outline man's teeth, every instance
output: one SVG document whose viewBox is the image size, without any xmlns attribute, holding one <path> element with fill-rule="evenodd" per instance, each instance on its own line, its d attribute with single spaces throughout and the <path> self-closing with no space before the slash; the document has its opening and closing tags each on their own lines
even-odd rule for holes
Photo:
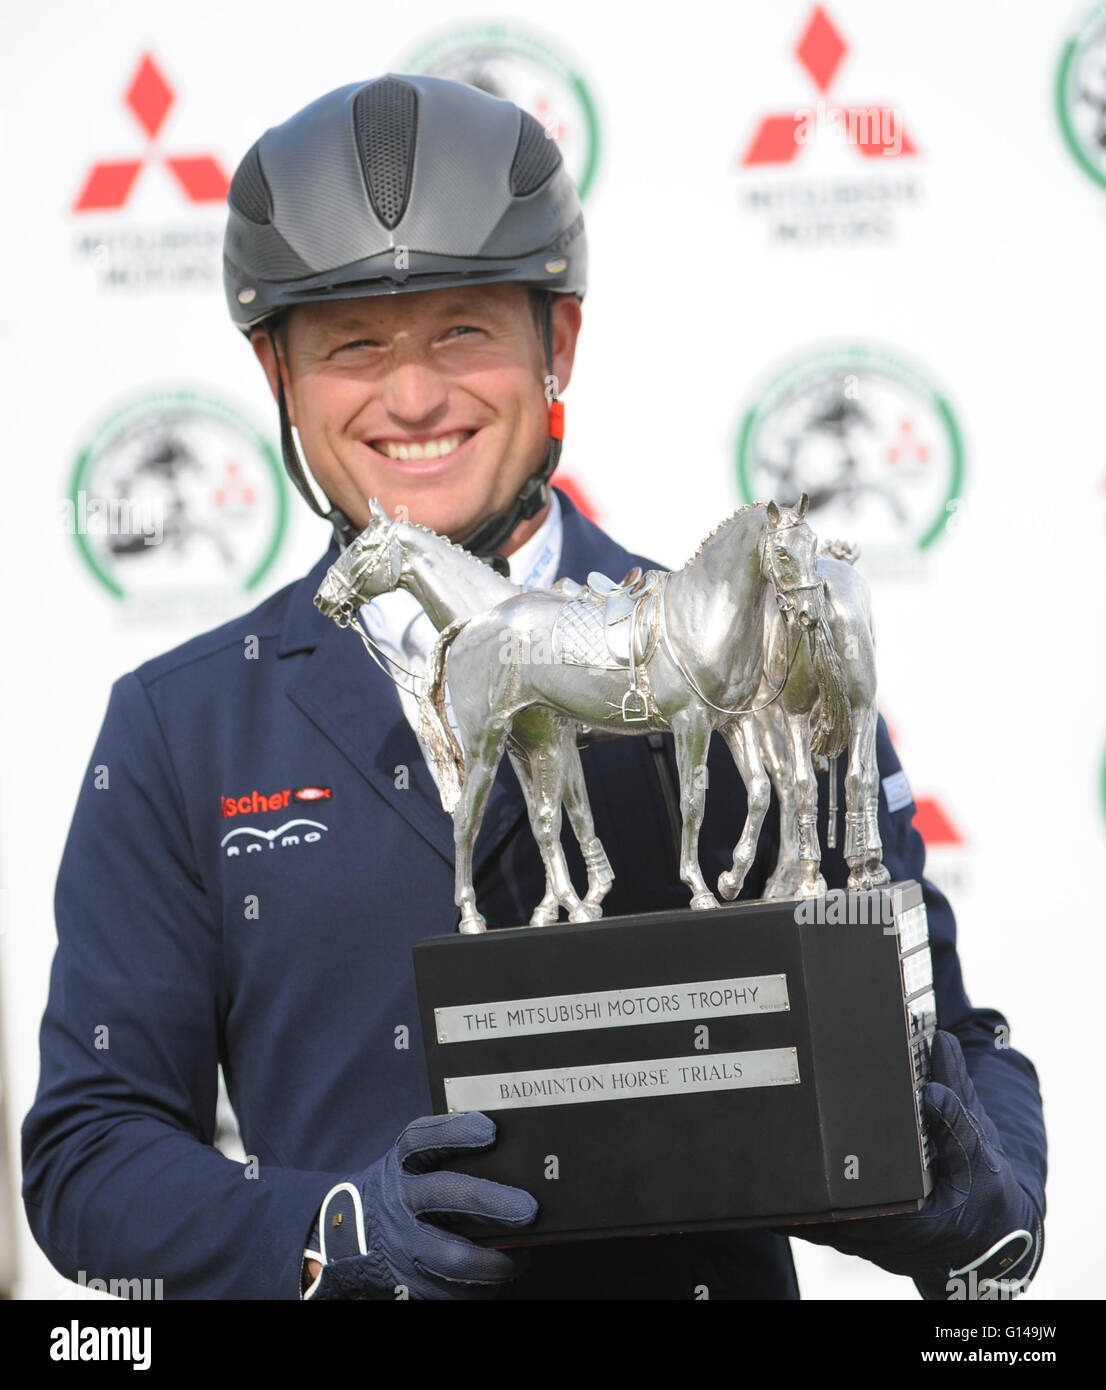
<svg viewBox="0 0 1106 1390">
<path fill-rule="evenodd" d="M 410 461 L 430 460 L 447 456 L 459 448 L 468 436 L 465 432 L 428 441 L 403 443 L 385 440 L 378 441 L 376 447 L 393 460 Z"/>
</svg>

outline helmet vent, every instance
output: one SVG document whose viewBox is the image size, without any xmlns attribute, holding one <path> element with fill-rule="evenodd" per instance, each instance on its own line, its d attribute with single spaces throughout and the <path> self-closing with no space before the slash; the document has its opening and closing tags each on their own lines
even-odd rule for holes
<svg viewBox="0 0 1106 1390">
<path fill-rule="evenodd" d="M 394 228 L 405 212 L 410 191 L 417 121 L 417 104 L 415 90 L 408 84 L 392 78 L 383 78 L 369 84 L 358 93 L 353 106 L 354 131 L 363 171 L 372 206 L 383 224 L 390 229 Z"/>
<path fill-rule="evenodd" d="M 558 144 L 537 120 L 526 112 L 522 112 L 518 142 L 510 172 L 510 188 L 512 195 L 518 197 L 528 195 L 540 187 L 562 163 L 562 156 Z"/>
<path fill-rule="evenodd" d="M 260 142 L 256 142 L 241 160 L 230 187 L 229 199 L 239 213 L 248 220 L 258 225 L 266 225 L 271 222 L 273 209 L 271 193 L 261 166 L 259 150 Z"/>
</svg>

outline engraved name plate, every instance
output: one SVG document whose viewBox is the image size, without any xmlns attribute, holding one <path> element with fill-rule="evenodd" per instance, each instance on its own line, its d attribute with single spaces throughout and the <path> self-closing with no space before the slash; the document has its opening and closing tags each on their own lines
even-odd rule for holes
<svg viewBox="0 0 1106 1390">
<path fill-rule="evenodd" d="M 800 1080 L 796 1048 L 776 1048 L 714 1055 L 679 1057 L 481 1075 L 443 1080 L 449 1111 L 491 1111 L 612 1101 L 746 1088 L 799 1084 Z"/>
<path fill-rule="evenodd" d="M 437 1042 L 445 1044 L 486 1038 L 521 1036 L 679 1021 L 744 1014 L 788 1011 L 790 1007 L 785 974 L 776 974 L 614 990 L 609 990 L 434 1008 Z"/>
</svg>

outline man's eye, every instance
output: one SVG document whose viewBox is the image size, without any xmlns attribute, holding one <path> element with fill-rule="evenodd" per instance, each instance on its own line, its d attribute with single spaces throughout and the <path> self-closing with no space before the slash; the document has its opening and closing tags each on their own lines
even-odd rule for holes
<svg viewBox="0 0 1106 1390">
<path fill-rule="evenodd" d="M 339 351 L 363 347 L 374 347 L 378 345 L 371 340 L 356 340 L 342 345 Z"/>
<path fill-rule="evenodd" d="M 477 327 L 470 325 L 457 325 L 450 328 L 447 333 L 447 337 L 454 334 L 467 335 L 480 332 Z"/>
</svg>

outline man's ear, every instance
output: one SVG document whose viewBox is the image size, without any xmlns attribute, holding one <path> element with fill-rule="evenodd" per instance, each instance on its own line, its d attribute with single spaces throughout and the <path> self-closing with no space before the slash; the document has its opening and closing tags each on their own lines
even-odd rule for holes
<svg viewBox="0 0 1106 1390">
<path fill-rule="evenodd" d="M 558 395 L 562 393 L 569 383 L 573 366 L 577 340 L 582 321 L 582 308 L 575 294 L 559 294 L 554 297 L 553 310 L 553 370 L 557 380 Z"/>
<path fill-rule="evenodd" d="M 274 400 L 279 401 L 278 370 L 278 362 L 274 350 L 273 338 L 265 327 L 258 327 L 250 333 L 250 343 L 266 375 Z M 284 361 L 285 352 L 282 347 L 280 369 L 284 374 L 285 400 L 291 424 L 295 425 L 294 405 L 290 388 L 286 365 Z"/>
</svg>

